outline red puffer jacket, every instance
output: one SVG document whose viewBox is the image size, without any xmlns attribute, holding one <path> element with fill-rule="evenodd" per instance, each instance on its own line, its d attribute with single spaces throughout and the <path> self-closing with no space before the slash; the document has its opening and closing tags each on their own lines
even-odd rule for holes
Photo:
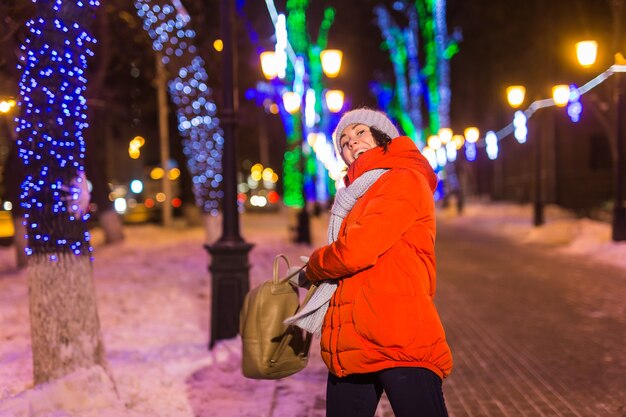
<svg viewBox="0 0 626 417">
<path fill-rule="evenodd" d="M 343 222 L 336 242 L 313 251 L 305 275 L 313 282 L 326 279 L 336 279 L 338 284 L 325 317 L 321 337 L 322 357 L 331 372 L 340 377 L 352 374 L 373 372 L 392 367 L 421 367 L 430 369 L 442 378 L 451 373 L 452 357 L 433 299 L 436 287 L 435 256 L 435 215 L 433 194 L 438 180 L 427 161 L 408 136 L 393 139 L 386 154 L 380 147 L 369 150 L 349 167 L 346 183 L 349 184 L 366 171 L 378 168 L 391 169 L 381 176 L 357 202 Z"/>
</svg>

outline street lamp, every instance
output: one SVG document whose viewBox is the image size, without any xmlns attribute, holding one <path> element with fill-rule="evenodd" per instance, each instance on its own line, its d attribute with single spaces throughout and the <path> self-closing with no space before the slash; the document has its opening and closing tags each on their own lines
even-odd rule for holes
<svg viewBox="0 0 626 417">
<path fill-rule="evenodd" d="M 343 52 L 336 49 L 327 49 L 320 52 L 320 59 L 323 73 L 330 78 L 334 78 L 338 76 L 341 68 Z M 311 243 L 310 226 L 310 221 L 306 198 L 303 185 L 302 193 L 303 201 L 303 206 L 297 217 L 296 238 L 296 242 L 309 244 Z M 340 112 L 343 107 L 343 92 L 339 90 L 328 90 L 325 95 L 328 110 L 332 113 Z M 292 114 L 299 110 L 302 97 L 298 96 L 298 105 L 296 108 L 294 96 L 294 102 L 293 111 L 290 111 L 285 100 L 285 96 L 283 96 L 283 101 L 285 105 L 285 109 Z M 306 114 L 314 110 L 314 104 L 310 103 L 307 96 L 305 102 L 304 110 L 306 119 Z M 312 124 L 307 123 L 307 127 L 311 129 L 317 122 L 312 118 Z M 302 169 L 304 177 L 304 169 L 305 163 L 302 159 Z M 303 145 L 305 139 L 303 134 Z"/>
<path fill-rule="evenodd" d="M 624 186 L 623 181 L 624 155 L 624 130 L 623 121 L 620 116 L 624 114 L 624 98 L 623 75 L 616 71 L 614 85 L 614 116 L 616 151 L 614 161 L 614 175 L 615 181 L 614 204 L 614 208 L 612 228 L 612 241 L 626 241 L 626 208 L 624 205 L 623 190 Z"/>
<path fill-rule="evenodd" d="M 223 163 L 223 227 L 222 236 L 213 245 L 204 245 L 212 257 L 209 267 L 211 274 L 211 326 L 209 348 L 213 347 L 218 340 L 233 338 L 239 333 L 239 315 L 245 295 L 249 289 L 249 271 L 248 254 L 253 245 L 245 242 L 239 232 L 239 215 L 237 203 L 237 183 L 235 130 L 237 122 L 236 111 L 236 81 L 233 77 L 237 50 L 234 46 L 233 25 L 233 0 L 221 0 L 222 39 L 224 47 L 222 57 L 223 102 L 221 116 L 221 125 L 224 132 Z"/>
<path fill-rule="evenodd" d="M 323 71 L 329 78 L 333 78 L 337 77 L 340 71 L 342 61 L 343 53 L 341 50 L 333 49 L 329 49 L 321 51 L 320 56 Z"/>
<path fill-rule="evenodd" d="M 275 51 L 265 51 L 260 54 L 260 56 L 262 71 L 266 79 L 270 80 L 276 78 L 278 74 L 278 69 L 275 55 Z"/>
<path fill-rule="evenodd" d="M 554 103 L 558 107 L 562 107 L 566 106 L 569 102 L 570 96 L 570 87 L 567 85 L 560 84 L 562 85 L 555 85 L 552 89 L 552 95 Z"/>
<path fill-rule="evenodd" d="M 538 226 L 544 224 L 544 205 L 542 196 L 541 181 L 541 148 L 538 135 L 533 139 L 534 145 L 534 183 L 533 206 L 533 225 Z M 526 90 L 524 86 L 518 85 L 506 87 L 507 99 L 510 106 L 515 109 L 520 107 L 524 102 Z"/>
<path fill-rule="evenodd" d="M 576 52 L 577 58 L 582 67 L 590 67 L 595 63 L 597 56 L 598 43 L 593 40 L 584 40 L 576 43 Z"/>
<path fill-rule="evenodd" d="M 286 111 L 291 114 L 296 114 L 300 110 L 301 104 L 302 99 L 300 95 L 294 92 L 285 92 L 282 97 L 284 106 Z"/>
<path fill-rule="evenodd" d="M 544 224 L 544 204 L 542 192 L 542 183 L 541 179 L 542 167 L 542 154 L 540 141 L 538 135 L 533 139 L 534 145 L 534 182 L 533 205 L 533 225 L 538 226 Z M 524 102 L 526 90 L 524 86 L 520 85 L 508 86 L 506 92 L 508 104 L 515 109 L 519 108 Z M 571 95 L 570 86 L 562 84 L 553 86 L 552 91 L 552 101 L 557 107 L 564 107 L 569 103 Z M 514 133 L 517 140 L 521 143 L 525 143 L 527 136 L 526 124 L 528 116 L 524 112 L 517 110 L 513 124 L 515 127 Z M 532 108 L 537 102 L 531 105 Z"/>
<path fill-rule="evenodd" d="M 614 201 L 612 225 L 612 241 L 626 241 L 626 209 L 623 196 L 624 192 L 623 170 L 624 166 L 624 132 L 623 121 L 621 117 L 624 113 L 624 97 L 623 76 L 621 72 L 617 71 L 612 74 L 615 78 L 612 90 L 613 112 L 613 118 L 612 122 L 614 127 L 612 134 L 614 136 L 615 150 L 613 157 L 614 193 Z M 579 63 L 584 67 L 588 67 L 594 64 L 597 54 L 598 43 L 592 40 L 587 40 L 576 43 L 576 52 Z M 619 53 L 615 53 L 615 65 L 624 65 L 623 56 Z"/>
<path fill-rule="evenodd" d="M 323 74 L 330 78 L 334 78 L 338 76 L 341 68 L 343 53 L 341 50 L 333 49 L 325 49 L 320 52 L 320 60 Z M 310 244 L 311 242 L 309 211 L 307 205 L 306 197 L 303 183 L 302 195 L 303 199 L 303 206 L 301 210 L 298 214 L 296 232 L 296 242 Z M 333 113 L 339 112 L 343 107 L 343 92 L 338 90 L 331 90 L 326 92 L 325 96 L 328 110 Z M 310 103 L 307 96 L 305 102 L 304 111 L 305 115 L 304 118 L 307 119 L 306 114 L 315 114 L 314 104 Z M 316 123 L 314 116 L 306 124 L 308 128 L 313 128 Z M 301 160 L 302 164 L 303 182 L 304 180 L 305 160 Z M 303 145 L 305 140 L 305 135 L 303 135 Z"/>
<path fill-rule="evenodd" d="M 524 86 L 517 85 L 507 87 L 506 92 L 507 96 L 507 100 L 509 104 L 512 108 L 519 108 L 523 103 L 525 98 L 525 94 L 526 90 Z"/>
<path fill-rule="evenodd" d="M 310 244 L 311 238 L 306 193 L 305 168 L 309 165 L 306 160 L 308 153 L 304 152 L 306 137 L 315 137 L 327 127 L 324 115 L 317 114 L 320 108 L 326 113 L 338 113 L 343 109 L 344 101 L 343 91 L 337 90 L 321 91 L 323 74 L 332 79 L 337 77 L 341 68 L 343 53 L 336 49 L 321 50 L 318 46 L 310 48 L 308 55 L 297 56 L 286 54 L 281 64 L 278 43 L 284 49 L 288 46 L 286 29 L 279 24 L 283 15 L 279 15 L 276 25 L 277 41 L 276 52 L 269 51 L 261 54 L 261 66 L 265 78 L 272 81 L 261 90 L 256 88 L 263 95 L 272 95 L 272 101 L 283 104 L 275 107 L 277 111 L 293 115 L 302 114 L 302 126 L 285 126 L 288 136 L 288 144 L 302 147 L 299 158 L 294 158 L 292 151 L 298 151 L 297 148 L 287 152 L 292 155 L 286 161 L 289 165 L 284 168 L 292 175 L 285 174 L 285 184 L 290 183 L 289 190 L 285 185 L 285 203 L 289 206 L 303 204 L 297 215 L 297 224 L 295 228 L 295 242 Z M 293 73 L 286 78 L 280 75 L 287 63 L 287 56 L 293 66 Z M 327 162 L 318 154 L 320 162 L 328 169 Z M 300 180 L 294 179 L 294 174 L 298 174 L 299 170 L 302 174 Z M 320 100 L 326 98 L 326 106 L 321 105 Z M 302 181 L 301 189 L 297 190 L 298 181 Z M 277 75 L 280 80 L 276 80 Z"/>
<path fill-rule="evenodd" d="M 341 111 L 343 107 L 344 103 L 344 92 L 341 90 L 329 90 L 325 92 L 325 97 L 328 110 L 332 113 L 337 113 Z"/>
</svg>

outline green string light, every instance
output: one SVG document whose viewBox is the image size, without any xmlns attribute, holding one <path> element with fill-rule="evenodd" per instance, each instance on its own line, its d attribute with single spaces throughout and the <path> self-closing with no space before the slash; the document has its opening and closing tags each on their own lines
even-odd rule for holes
<svg viewBox="0 0 626 417">
<path fill-rule="evenodd" d="M 287 138 L 287 150 L 284 155 L 283 168 L 283 173 L 284 195 L 283 201 L 286 206 L 299 208 L 303 207 L 304 203 L 302 192 L 302 188 L 304 183 L 301 167 L 302 150 L 301 147 L 301 138 L 302 134 L 301 119 L 299 115 L 291 115 L 292 123 L 293 128 Z"/>
<path fill-rule="evenodd" d="M 319 115 L 323 110 L 322 104 L 323 96 L 323 73 L 320 56 L 320 52 L 326 47 L 328 40 L 328 33 L 335 17 L 335 11 L 332 7 L 325 9 L 322 23 L 320 27 L 316 44 L 311 44 L 306 27 L 306 10 L 309 4 L 309 0 L 288 0 L 286 6 L 287 12 L 287 27 L 289 41 L 296 55 L 305 58 L 305 70 L 308 76 L 307 80 L 308 86 L 315 92 L 315 113 Z M 302 148 L 303 132 L 301 115 L 293 115 L 294 128 L 287 140 L 287 152 L 285 153 L 283 178 L 284 182 L 284 201 L 287 206 L 300 207 L 304 205 L 303 188 L 306 184 L 308 189 L 315 194 L 315 187 L 308 186 L 315 181 L 318 165 L 315 153 L 311 151 L 303 155 Z M 293 68 L 290 69 L 288 79 L 293 79 Z"/>
<path fill-rule="evenodd" d="M 422 24 L 420 26 L 424 43 L 425 59 L 425 64 L 422 70 L 422 74 L 426 79 L 426 83 L 429 93 L 428 109 L 429 117 L 429 132 L 426 134 L 435 134 L 439 131 L 440 125 L 439 113 L 438 113 L 440 98 L 438 88 L 439 84 L 438 80 L 437 65 L 438 61 L 436 43 L 436 34 L 434 16 L 434 0 L 416 0 L 415 5 L 418 12 L 419 20 Z"/>
<path fill-rule="evenodd" d="M 306 9 L 309 3 L 309 0 L 288 0 L 286 6 L 288 11 L 287 20 L 288 35 L 289 41 L 296 54 L 301 55 L 305 55 L 308 48 L 309 42 L 306 30 Z"/>
</svg>

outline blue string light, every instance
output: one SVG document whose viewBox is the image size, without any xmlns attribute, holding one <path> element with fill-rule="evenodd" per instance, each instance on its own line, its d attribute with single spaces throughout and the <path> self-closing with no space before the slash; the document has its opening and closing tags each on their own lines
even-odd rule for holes
<svg viewBox="0 0 626 417">
<path fill-rule="evenodd" d="M 465 155 L 466 159 L 471 162 L 475 160 L 477 155 L 476 144 L 472 142 L 466 141 L 465 144 Z"/>
<path fill-rule="evenodd" d="M 580 93 L 576 85 L 572 84 L 570 87 L 570 95 L 569 102 L 567 108 L 567 112 L 572 122 L 576 123 L 580 121 L 582 110 L 582 104 L 580 100 Z"/>
<path fill-rule="evenodd" d="M 498 144 L 498 138 L 495 132 L 492 131 L 488 131 L 485 136 L 486 150 L 489 159 L 493 160 L 497 158 L 499 149 Z"/>
<path fill-rule="evenodd" d="M 570 90 L 569 103 L 567 109 L 568 114 L 573 122 L 579 122 L 582 111 L 581 95 L 585 94 L 605 81 L 610 77 L 618 73 L 626 72 L 626 65 L 614 64 L 606 70 L 595 77 L 580 87 L 576 87 L 574 84 L 570 85 Z M 508 136 L 509 134 L 519 132 L 518 125 L 521 126 L 521 116 L 516 116 L 515 120 L 495 133 L 495 143 L 494 136 L 490 137 L 491 147 L 491 152 L 487 150 L 488 156 L 492 159 L 497 158 L 498 153 L 497 142 Z M 544 108 L 555 106 L 553 98 L 534 100 L 523 113 L 526 122 L 532 117 L 537 110 Z M 484 144 L 481 140 L 478 145 L 480 147 L 489 147 L 486 136 Z M 469 161 L 475 160 L 468 155 L 473 155 L 473 151 L 468 154 L 468 148 L 466 148 L 466 155 Z"/>
<path fill-rule="evenodd" d="M 143 27 L 153 41 L 152 46 L 154 50 L 163 53 L 162 61 L 174 75 L 168 82 L 168 89 L 173 102 L 176 106 L 178 129 L 182 137 L 183 150 L 192 179 L 192 188 L 197 204 L 203 211 L 212 215 L 218 215 L 220 199 L 224 196 L 220 186 L 223 179 L 221 165 L 224 141 L 218 118 L 216 117 L 217 107 L 212 99 L 212 90 L 208 85 L 208 76 L 203 59 L 199 55 L 194 42 L 196 33 L 188 27 L 190 17 L 178 0 L 158 4 L 151 0 L 137 0 L 135 4 L 138 16 L 144 21 Z"/>
<path fill-rule="evenodd" d="M 47 255 L 51 261 L 58 261 L 58 253 L 71 253 L 77 255 L 90 255 L 92 251 L 84 222 L 90 215 L 75 215 L 70 203 L 75 192 L 68 188 L 79 172 L 84 172 L 85 142 L 82 132 L 88 127 L 86 100 L 84 96 L 87 81 L 84 75 L 88 57 L 94 56 L 89 46 L 96 42 L 87 29 L 99 4 L 97 0 L 81 1 L 42 1 L 38 1 L 37 16 L 26 23 L 28 32 L 22 45 L 18 68 L 21 72 L 19 105 L 21 114 L 16 118 L 17 146 L 27 173 L 26 178 L 22 181 L 20 198 L 28 224 L 29 246 L 26 251 L 27 255 Z"/>
<path fill-rule="evenodd" d="M 513 123 L 514 129 L 514 136 L 519 143 L 525 143 L 527 138 L 528 129 L 527 128 L 527 120 L 526 116 L 523 111 L 519 110 L 515 112 L 514 117 Z"/>
</svg>

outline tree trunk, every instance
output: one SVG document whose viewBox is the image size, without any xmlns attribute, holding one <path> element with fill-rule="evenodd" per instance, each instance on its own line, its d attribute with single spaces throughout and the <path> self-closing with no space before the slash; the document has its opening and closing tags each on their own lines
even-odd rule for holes
<svg viewBox="0 0 626 417">
<path fill-rule="evenodd" d="M 73 1 L 38 0 L 36 4 L 36 16 L 28 22 L 24 43 L 24 59 L 21 65 L 19 116 L 17 120 L 19 154 L 23 161 L 26 177 L 21 186 L 21 200 L 28 223 L 28 274 L 34 378 L 36 384 L 58 378 L 77 370 L 95 365 L 105 367 L 105 354 L 100 332 L 92 275 L 90 238 L 85 224 L 86 216 L 74 208 L 78 192 L 65 190 L 79 177 L 83 178 L 85 145 L 83 133 L 86 126 L 87 112 L 86 100 L 83 95 L 87 81 L 83 74 L 87 67 L 87 57 L 92 54 L 90 47 L 94 40 L 88 35 L 98 1 Z"/>
<path fill-rule="evenodd" d="M 58 261 L 52 263 L 47 256 L 34 256 L 30 258 L 28 272 L 32 348 L 33 354 L 34 383 L 37 384 L 61 377 L 78 369 L 90 367 L 96 364 L 106 368 L 104 347 L 100 337 L 100 328 L 92 276 L 92 265 L 89 256 L 77 256 L 70 254 L 57 254 Z"/>
</svg>

